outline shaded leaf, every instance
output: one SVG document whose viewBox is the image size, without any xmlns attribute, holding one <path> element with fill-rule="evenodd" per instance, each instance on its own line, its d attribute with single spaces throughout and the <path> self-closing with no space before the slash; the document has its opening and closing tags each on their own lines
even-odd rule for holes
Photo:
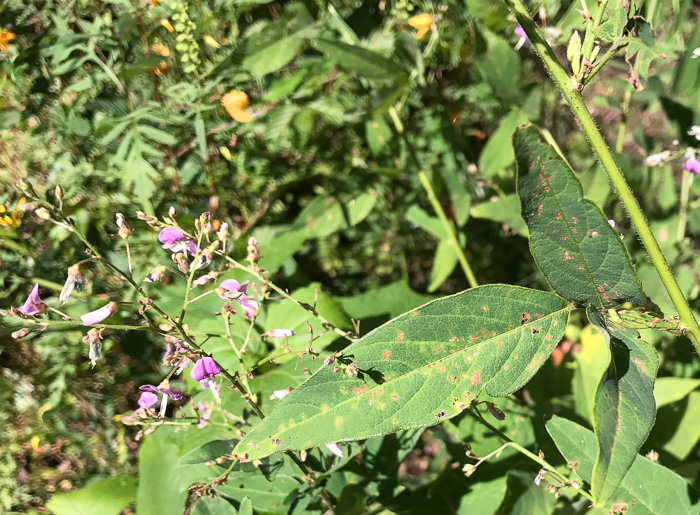
<svg viewBox="0 0 700 515">
<path fill-rule="evenodd" d="M 373 80 L 385 80 L 397 78 L 407 73 L 402 67 L 390 60 L 377 53 L 359 46 L 351 45 L 337 41 L 325 39 L 318 39 L 315 43 L 318 49 L 342 68 L 348 71 Z"/>
<path fill-rule="evenodd" d="M 54 495 L 47 504 L 48 508 L 57 515 L 102 515 L 119 514 L 123 508 L 135 501 L 136 497 L 136 477 L 126 474 L 116 476 L 99 480 L 72 492 Z"/>
</svg>

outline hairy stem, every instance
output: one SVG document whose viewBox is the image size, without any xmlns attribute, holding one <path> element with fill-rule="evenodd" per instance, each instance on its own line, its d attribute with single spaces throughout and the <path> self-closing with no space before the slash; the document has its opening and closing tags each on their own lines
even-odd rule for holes
<svg viewBox="0 0 700 515">
<path fill-rule="evenodd" d="M 528 36 L 584 131 L 593 149 L 607 174 L 651 259 L 679 315 L 687 335 L 700 354 L 700 328 L 670 268 L 668 263 L 631 190 L 589 112 L 578 89 L 573 87 L 572 78 L 568 76 L 549 45 L 537 29 L 530 15 L 521 0 L 504 0 Z"/>
</svg>

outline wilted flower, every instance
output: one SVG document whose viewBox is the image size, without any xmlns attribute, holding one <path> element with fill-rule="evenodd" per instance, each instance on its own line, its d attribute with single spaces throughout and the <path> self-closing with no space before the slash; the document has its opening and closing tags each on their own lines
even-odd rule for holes
<svg viewBox="0 0 700 515">
<path fill-rule="evenodd" d="M 665 151 L 646 157 L 646 166 L 659 166 L 663 164 L 670 156 L 671 152 L 669 151 Z"/>
<path fill-rule="evenodd" d="M 98 309 L 81 316 L 81 320 L 85 326 L 89 326 L 97 324 L 105 320 L 115 312 L 117 308 L 117 303 L 111 302 Z"/>
<path fill-rule="evenodd" d="M 422 39 L 431 27 L 432 23 L 432 16 L 427 13 L 425 13 L 411 17 L 408 21 L 408 25 L 418 30 L 415 36 L 416 39 Z"/>
<path fill-rule="evenodd" d="M 609 219 L 608 221 L 609 225 L 613 228 L 615 228 L 616 224 L 614 220 L 613 219 Z"/>
<path fill-rule="evenodd" d="M 246 260 L 253 264 L 257 264 L 262 257 L 262 255 L 257 247 L 257 239 L 254 237 L 250 237 L 248 241 L 247 248 L 247 256 Z"/>
<path fill-rule="evenodd" d="M 171 387 L 167 379 L 157 386 L 151 385 L 144 385 L 139 388 L 142 391 L 160 394 L 162 395 L 159 417 L 164 417 L 168 397 L 172 400 L 180 400 L 182 397 L 182 392 L 178 389 Z"/>
<path fill-rule="evenodd" d="M 252 117 L 243 110 L 249 105 L 249 100 L 247 94 L 244 92 L 236 90 L 231 90 L 221 98 L 221 103 L 222 105 L 233 119 L 241 123 L 247 123 L 252 121 Z"/>
<path fill-rule="evenodd" d="M 501 410 L 492 403 L 490 402 L 486 402 L 487 409 L 488 409 L 491 414 L 495 418 L 500 421 L 505 420 L 506 416 Z"/>
<path fill-rule="evenodd" d="M 328 443 L 330 444 L 326 444 L 326 447 L 335 455 L 342 458 L 344 456 L 342 451 L 337 444 L 338 443 Z"/>
<path fill-rule="evenodd" d="M 685 170 L 695 174 L 700 174 L 700 160 L 698 160 L 694 158 L 690 158 L 685 161 L 683 168 Z"/>
<path fill-rule="evenodd" d="M 698 140 L 700 140 L 700 125 L 695 125 L 693 126 L 692 126 L 690 131 L 688 131 L 688 134 L 694 137 Z"/>
<path fill-rule="evenodd" d="M 223 241 L 227 240 L 230 236 L 231 235 L 228 229 L 228 224 L 224 222 L 224 223 L 221 224 L 219 229 L 217 233 L 217 237 L 221 240 Z"/>
<path fill-rule="evenodd" d="M 190 360 L 186 355 L 187 353 L 186 344 L 180 340 L 175 341 L 177 354 L 173 350 L 173 344 L 167 343 L 166 352 L 163 358 L 163 365 L 178 365 L 178 369 L 174 374 L 179 375 L 189 366 Z M 185 356 L 181 356 L 178 354 L 185 354 Z"/>
<path fill-rule="evenodd" d="M 252 320 L 258 307 L 258 302 L 245 293 L 249 280 L 241 283 L 233 279 L 227 279 L 222 282 L 217 290 L 219 297 L 225 300 L 236 300 L 241 306 L 245 312 Z"/>
<path fill-rule="evenodd" d="M 276 390 L 272 392 L 273 396 L 280 400 L 290 393 L 291 393 L 292 389 L 293 388 L 289 387 L 288 388 L 281 390 Z"/>
<path fill-rule="evenodd" d="M 219 374 L 220 371 L 214 360 L 210 357 L 205 357 L 198 360 L 195 364 L 190 374 L 192 379 L 200 382 L 201 386 L 211 388 L 214 395 L 218 402 L 221 401 L 214 377 Z"/>
<path fill-rule="evenodd" d="M 9 52 L 9 42 L 15 39 L 15 34 L 10 31 L 6 29 L 2 29 L 0 32 L 0 50 L 4 52 Z"/>
<path fill-rule="evenodd" d="M 99 359 L 101 355 L 102 345 L 102 337 L 101 330 L 94 328 L 89 330 L 87 334 L 83 339 L 83 342 L 90 344 L 89 355 L 90 360 L 93 367 L 95 366 L 97 359 Z"/>
<path fill-rule="evenodd" d="M 205 403 L 199 401 L 198 408 L 199 406 L 200 416 L 199 421 L 197 425 L 198 428 L 202 428 L 208 425 L 206 421 L 211 417 L 211 411 Z"/>
<path fill-rule="evenodd" d="M 60 303 L 65 303 L 74 289 L 78 292 L 82 291 L 85 283 L 85 279 L 83 275 L 80 271 L 77 264 L 68 268 L 67 273 L 67 277 L 62 290 L 59 296 Z"/>
<path fill-rule="evenodd" d="M 516 50 L 519 50 L 523 46 L 530 46 L 530 41 L 522 26 L 518 25 L 514 30 L 514 34 L 520 37 L 518 42 L 515 47 Z"/>
<path fill-rule="evenodd" d="M 213 48 L 220 48 L 221 46 L 213 37 L 209 35 L 205 35 L 203 38 L 204 42 L 209 46 Z"/>
<path fill-rule="evenodd" d="M 42 301 L 39 295 L 38 290 L 39 286 L 37 282 L 33 288 L 23 306 L 17 310 L 27 316 L 33 316 L 42 313 L 45 308 L 45 305 Z"/>
<path fill-rule="evenodd" d="M 700 57 L 700 47 L 693 49 L 693 54 L 692 58 L 694 59 Z"/>
<path fill-rule="evenodd" d="M 187 253 L 194 257 L 195 256 L 197 247 L 196 242 L 188 238 L 179 230 L 173 227 L 168 227 L 161 230 L 159 234 L 159 241 L 163 244 L 162 248 L 169 250 L 174 254 L 179 253 Z"/>
<path fill-rule="evenodd" d="M 162 265 L 157 265 L 159 266 L 154 267 L 144 279 L 145 282 L 151 282 L 160 281 L 163 277 L 167 269 L 168 268 Z"/>
<path fill-rule="evenodd" d="M 151 47 L 151 49 L 153 53 L 163 57 L 169 57 L 171 54 L 169 48 L 165 45 L 161 43 L 154 43 Z"/>
<path fill-rule="evenodd" d="M 280 338 L 284 338 L 292 336 L 296 334 L 294 331 L 287 329 L 270 329 L 264 333 L 264 336 L 269 337 Z"/>
</svg>

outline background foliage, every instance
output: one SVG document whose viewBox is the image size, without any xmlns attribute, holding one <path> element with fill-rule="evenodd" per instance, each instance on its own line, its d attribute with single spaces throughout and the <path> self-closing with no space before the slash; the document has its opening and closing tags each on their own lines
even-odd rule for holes
<svg viewBox="0 0 700 515">
<path fill-rule="evenodd" d="M 204 210 L 212 213 L 214 229 L 227 222 L 236 241 L 232 255 L 244 258 L 248 236 L 257 237 L 264 270 L 297 299 L 311 304 L 336 327 L 350 331 L 359 319 L 361 334 L 436 297 L 459 292 L 468 287 L 451 241 L 419 179 L 417 163 L 425 170 L 479 284 L 500 283 L 550 290 L 530 251 L 516 186 L 516 158 L 511 138 L 517 126 L 529 122 L 558 146 L 583 184 L 583 193 L 614 222 L 647 294 L 667 314 L 675 311 L 585 139 L 533 51 L 520 42 L 505 4 L 480 0 L 424 2 L 165 0 L 150 6 L 124 0 L 24 2 L 9 0 L 0 7 L 0 27 L 17 35 L 0 55 L 0 193 L 5 212 L 17 214 L 0 226 L 1 306 L 20 306 L 34 281 L 40 283 L 44 300 L 55 307 L 68 267 L 86 257 L 76 236 L 21 206 L 23 194 L 15 185 L 24 177 L 52 200 L 56 184 L 64 189 L 64 211 L 101 252 L 125 270 L 126 256 L 114 220 L 119 211 L 129 219 L 135 278 L 168 261 L 151 228 L 135 219 L 137 210 L 162 216 L 174 205 L 178 223 L 188 228 Z M 307 463 L 323 481 L 305 482 L 289 457 L 273 456 L 259 468 L 235 467 L 212 499 L 188 489 L 217 479 L 232 463 L 208 463 L 233 448 L 210 448 L 218 440 L 227 445 L 257 419 L 237 393 L 223 388 L 223 410 L 215 410 L 209 426 L 162 426 L 149 436 L 119 420 L 134 408 L 141 383 L 158 384 L 168 370 L 160 364 L 166 342 L 145 332 L 110 332 L 99 364 L 91 369 L 81 330 L 70 328 L 14 339 L 9 319 L 1 319 L 0 505 L 8 512 L 119 513 L 123 508 L 140 513 L 218 513 L 278 513 L 334 510 L 339 513 L 419 512 L 441 505 L 450 513 L 585 512 L 589 502 L 566 488 L 558 499 L 546 486 L 532 483 L 540 467 L 508 447 L 467 478 L 461 469 L 502 444 L 492 431 L 463 414 L 427 430 L 410 430 L 341 445 L 345 457 L 335 457 L 323 446 L 308 451 Z M 692 0 L 637 1 L 634 8 L 651 24 L 585 89 L 584 96 L 634 190 L 693 309 L 700 307 L 697 245 L 700 223 L 697 180 L 683 196 L 680 158 L 649 167 L 645 157 L 668 149 L 677 157 L 698 142 L 687 132 L 700 122 L 700 61 L 692 53 L 700 44 L 697 7 Z M 580 310 L 572 312 L 564 339 L 526 387 L 496 401 L 506 420 L 488 419 L 496 428 L 567 473 L 575 437 L 589 461 L 581 460 L 575 473 L 588 484 L 594 475 L 593 408 L 598 382 L 608 366 L 604 338 Z M 699 487 L 700 362 L 687 339 L 642 329 L 661 357 L 655 389 L 657 417 L 640 454 L 657 451 L 659 465 L 637 456 L 621 487 L 632 512 L 662 513 L 681 505 L 669 491 L 685 492 L 690 514 L 698 498 L 686 483 Z M 299 385 L 344 343 L 303 309 L 289 302 L 268 302 L 252 330 L 255 336 L 274 326 L 295 330 L 290 353 L 257 370 L 250 383 L 265 413 L 277 403 L 271 392 Z M 545 1 L 530 3 L 562 63 L 573 30 L 582 31 L 581 2 Z M 73 318 L 104 304 L 119 290 L 122 303 L 138 299 L 103 266 L 86 267 L 87 287 L 61 309 Z M 190 310 L 188 324 L 194 333 L 222 332 L 221 301 L 208 296 Z M 148 285 L 147 292 L 173 313 L 182 304 L 183 283 L 173 276 L 170 284 Z M 221 105 L 221 97 L 232 89 L 247 92 L 252 123 L 237 123 Z M 253 339 L 244 361 L 247 367 L 279 351 L 281 342 Z M 420 41 L 407 20 L 422 11 L 432 14 L 433 26 Z M 207 349 L 237 368 L 237 358 L 223 338 L 210 340 Z M 179 384 L 197 403 L 213 399 L 185 374 Z M 635 477 L 677 489 L 635 491 Z M 308 322 L 321 358 L 297 357 L 309 345 Z M 118 322 L 138 323 L 135 307 L 118 312 Z M 244 338 L 247 326 L 239 316 L 231 329 Z M 168 46 L 170 56 L 159 55 L 157 44 Z"/>
</svg>

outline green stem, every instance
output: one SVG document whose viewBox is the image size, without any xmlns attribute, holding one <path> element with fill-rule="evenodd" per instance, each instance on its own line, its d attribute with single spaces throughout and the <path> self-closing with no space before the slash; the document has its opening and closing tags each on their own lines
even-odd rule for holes
<svg viewBox="0 0 700 515">
<path fill-rule="evenodd" d="M 521 0 L 504 0 L 528 36 L 532 44 L 542 59 L 581 126 L 607 174 L 650 257 L 679 315 L 686 332 L 696 349 L 700 354 L 700 328 L 664 256 L 662 251 L 622 173 L 616 163 L 586 106 L 579 91 L 573 88 L 572 80 L 561 66 L 552 49 L 537 29 L 531 17 Z"/>
<path fill-rule="evenodd" d="M 405 134 L 403 125 L 396 109 L 393 106 L 389 108 L 389 114 L 397 132 L 403 139 L 406 144 L 412 159 L 419 172 L 419 178 L 422 185 L 425 190 L 429 200 L 443 227 L 448 237 L 457 256 L 463 271 L 471 288 L 477 287 L 478 283 L 460 245 L 449 221 L 428 179 L 427 175 L 422 169 L 422 167 L 412 147 Z"/>
<path fill-rule="evenodd" d="M 454 232 L 450 223 L 445 214 L 425 172 L 419 171 L 419 177 L 420 181 L 427 194 L 429 200 L 440 221 L 457 256 L 463 271 L 471 288 L 477 287 L 478 283 Z"/>
<path fill-rule="evenodd" d="M 587 27 L 582 48 L 582 57 L 590 60 L 595 42 L 596 38 L 595 32 L 600 25 L 609 0 L 602 0 L 591 23 Z"/>
<path fill-rule="evenodd" d="M 197 237 L 197 244 L 190 272 L 187 277 L 187 282 L 186 286 L 185 295 L 179 319 L 180 322 L 183 322 L 185 317 L 186 312 L 189 302 L 190 293 L 192 286 L 194 275 L 197 269 L 197 265 L 201 250 L 201 243 L 203 231 L 200 230 Z"/>
<path fill-rule="evenodd" d="M 560 473 L 549 463 L 544 459 L 518 444 L 509 437 L 485 420 L 480 414 L 474 413 L 470 408 L 464 411 L 470 416 L 486 427 L 507 443 L 498 450 L 502 450 L 506 446 L 510 446 L 514 448 L 519 452 L 540 465 L 563 484 L 570 484 L 570 480 Z M 594 501 L 590 493 L 581 488 L 575 490 L 593 503 Z"/>
<path fill-rule="evenodd" d="M 632 94 L 632 90 L 628 88 L 624 95 L 623 101 L 621 105 L 621 121 L 618 130 L 615 152 L 619 154 L 623 153 L 624 145 L 624 139 L 626 131 L 627 120 L 631 101 Z"/>
</svg>

